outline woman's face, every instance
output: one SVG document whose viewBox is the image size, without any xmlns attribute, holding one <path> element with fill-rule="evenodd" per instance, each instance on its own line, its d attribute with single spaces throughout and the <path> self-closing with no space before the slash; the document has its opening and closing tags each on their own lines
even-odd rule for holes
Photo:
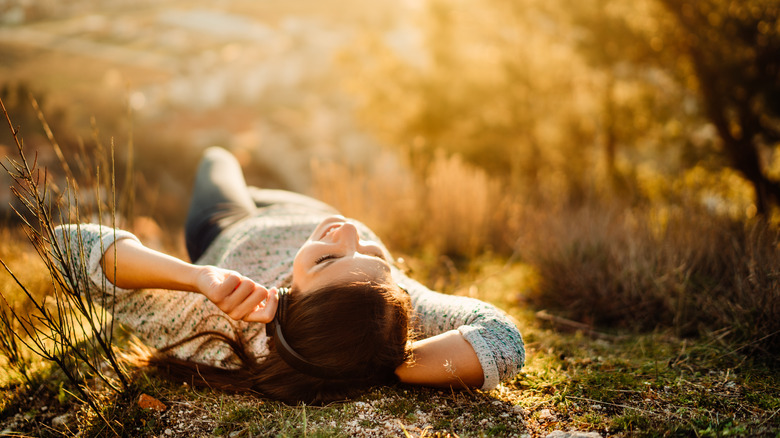
<svg viewBox="0 0 780 438">
<path fill-rule="evenodd" d="M 312 291 L 333 284 L 340 284 L 358 281 L 375 281 L 383 283 L 392 282 L 390 266 L 382 249 L 376 242 L 360 240 L 357 229 L 354 224 L 348 221 L 342 216 L 332 216 L 322 221 L 297 253 L 293 265 L 293 286 L 302 291 Z"/>
</svg>

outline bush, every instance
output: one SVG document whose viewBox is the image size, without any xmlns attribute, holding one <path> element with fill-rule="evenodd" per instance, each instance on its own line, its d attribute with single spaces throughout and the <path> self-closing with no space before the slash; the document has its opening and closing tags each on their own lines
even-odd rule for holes
<svg viewBox="0 0 780 438">
<path fill-rule="evenodd" d="M 777 284 L 780 273 L 780 231 L 762 221 L 738 222 L 692 208 L 634 208 L 602 210 L 589 206 L 556 215 L 532 236 L 544 237 L 526 241 L 522 252 L 525 260 L 535 266 L 539 273 L 540 285 L 531 300 L 536 306 L 558 309 L 568 317 L 591 323 L 646 330 L 658 327 L 673 327 L 681 336 L 714 332 L 737 343 L 746 350 L 776 354 L 780 345 L 780 289 Z"/>
</svg>

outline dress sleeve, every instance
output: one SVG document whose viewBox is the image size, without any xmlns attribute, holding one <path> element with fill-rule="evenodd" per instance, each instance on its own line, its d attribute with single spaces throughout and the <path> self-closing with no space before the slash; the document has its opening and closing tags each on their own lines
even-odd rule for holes
<svg viewBox="0 0 780 438">
<path fill-rule="evenodd" d="M 447 295 L 432 291 L 401 273 L 393 273 L 397 281 L 409 291 L 414 311 L 413 322 L 415 328 L 424 339 L 451 330 L 458 330 L 471 345 L 477 355 L 484 373 L 484 382 L 482 389 L 487 390 L 495 388 L 501 381 L 505 381 L 515 376 L 524 364 L 525 354 L 523 339 L 517 327 L 506 314 L 494 306 L 473 298 Z"/>
<path fill-rule="evenodd" d="M 124 239 L 139 240 L 132 233 L 110 227 L 94 224 L 69 224 L 55 227 L 55 238 L 59 247 L 63 252 L 63 257 L 68 266 L 61 266 L 60 271 L 67 280 L 82 290 L 86 289 L 100 297 L 102 301 L 113 298 L 113 296 L 129 293 L 131 291 L 117 287 L 110 282 L 103 272 L 101 261 L 103 254 L 114 242 Z"/>
<path fill-rule="evenodd" d="M 60 268 L 62 275 L 82 293 L 90 293 L 102 307 L 110 310 L 114 319 L 128 328 L 148 346 L 159 349 L 198 333 L 215 331 L 233 337 L 239 330 L 250 348 L 259 358 L 267 353 L 267 340 L 263 324 L 257 323 L 233 322 L 202 294 L 156 289 L 130 290 L 117 287 L 110 282 L 104 274 L 100 262 L 104 253 L 113 243 L 122 239 L 137 239 L 132 233 L 94 224 L 72 224 L 56 227 L 55 238 L 63 252 L 64 260 L 68 266 Z M 228 368 L 236 366 L 236 357 L 225 344 L 203 337 L 175 348 L 168 353 L 181 359 Z"/>
</svg>

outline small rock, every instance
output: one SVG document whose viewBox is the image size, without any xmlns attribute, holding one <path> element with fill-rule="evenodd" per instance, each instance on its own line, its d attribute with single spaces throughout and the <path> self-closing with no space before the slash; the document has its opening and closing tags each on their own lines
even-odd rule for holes
<svg viewBox="0 0 780 438">
<path fill-rule="evenodd" d="M 542 409 L 539 414 L 539 419 L 545 421 L 555 420 L 555 416 L 553 415 L 549 409 Z"/>
<path fill-rule="evenodd" d="M 546 438 L 602 438 L 602 435 L 596 432 L 572 431 L 566 431 L 556 430 L 547 435 Z"/>
<path fill-rule="evenodd" d="M 52 426 L 56 429 L 62 429 L 66 427 L 70 422 L 72 417 L 72 413 L 66 413 L 53 418 L 52 421 Z"/>
<path fill-rule="evenodd" d="M 153 397 L 146 394 L 141 394 L 138 401 L 138 406 L 143 409 L 150 409 L 154 410 L 158 412 L 163 412 L 167 407 L 160 401 Z"/>
<path fill-rule="evenodd" d="M 164 434 L 169 436 L 172 435 L 173 435 L 173 431 L 169 428 L 167 428 L 164 430 Z"/>
</svg>

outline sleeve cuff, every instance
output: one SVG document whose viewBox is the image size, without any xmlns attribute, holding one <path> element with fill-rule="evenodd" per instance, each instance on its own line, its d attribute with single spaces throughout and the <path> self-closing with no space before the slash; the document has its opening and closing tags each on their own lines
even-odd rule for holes
<svg viewBox="0 0 780 438">
<path fill-rule="evenodd" d="M 129 232 L 108 227 L 98 226 L 98 231 L 101 239 L 90 249 L 87 264 L 90 280 L 97 286 L 103 289 L 111 288 L 115 292 L 130 292 L 130 290 L 117 287 L 107 279 L 103 271 L 101 264 L 102 257 L 106 250 L 114 243 L 124 239 L 130 239 L 141 242 L 136 236 Z"/>
<path fill-rule="evenodd" d="M 481 390 L 493 390 L 500 382 L 498 368 L 489 346 L 481 335 L 478 328 L 466 325 L 458 328 L 458 330 L 461 334 L 471 345 L 477 356 L 484 373 L 484 381 Z"/>
</svg>

